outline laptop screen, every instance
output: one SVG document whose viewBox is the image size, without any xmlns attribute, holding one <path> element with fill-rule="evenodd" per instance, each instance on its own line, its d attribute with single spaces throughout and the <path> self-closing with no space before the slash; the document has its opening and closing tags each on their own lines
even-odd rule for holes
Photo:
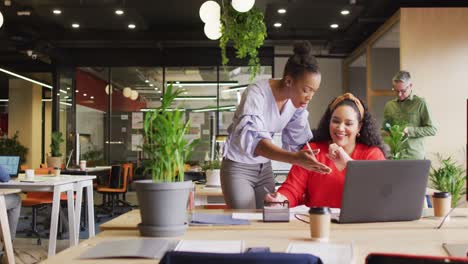
<svg viewBox="0 0 468 264">
<path fill-rule="evenodd" d="M 1 166 L 9 173 L 11 177 L 14 176 L 16 177 L 18 174 L 20 158 L 19 156 L 0 156 L 0 166 Z"/>
</svg>

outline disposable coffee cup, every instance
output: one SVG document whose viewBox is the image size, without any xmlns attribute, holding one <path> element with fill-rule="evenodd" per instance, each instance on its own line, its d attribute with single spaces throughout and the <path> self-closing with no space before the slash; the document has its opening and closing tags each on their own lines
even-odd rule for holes
<svg viewBox="0 0 468 264">
<path fill-rule="evenodd" d="M 433 194 L 433 200 L 434 216 L 437 217 L 443 217 L 448 214 L 451 208 L 451 194 L 447 192 L 437 192 Z"/>
<path fill-rule="evenodd" d="M 25 173 L 26 180 L 33 180 L 35 176 L 35 172 L 34 169 L 27 169 L 26 168 Z"/>
<path fill-rule="evenodd" d="M 86 160 L 81 160 L 80 163 L 80 170 L 85 171 L 86 169 Z"/>
<path fill-rule="evenodd" d="M 61 170 L 57 168 L 56 167 L 53 171 L 54 176 L 60 176 Z"/>
<path fill-rule="evenodd" d="M 315 241 L 323 242 L 327 242 L 329 240 L 331 221 L 330 209 L 327 207 L 311 207 L 309 211 L 310 221 L 310 227 L 311 239 Z"/>
</svg>

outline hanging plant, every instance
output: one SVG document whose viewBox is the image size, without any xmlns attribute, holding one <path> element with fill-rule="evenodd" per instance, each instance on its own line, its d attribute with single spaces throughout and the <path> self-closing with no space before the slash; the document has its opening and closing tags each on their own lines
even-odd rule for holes
<svg viewBox="0 0 468 264">
<path fill-rule="evenodd" d="M 260 69 L 260 61 L 258 57 L 258 49 L 262 46 L 267 35 L 266 31 L 266 27 L 264 23 L 264 15 L 259 9 L 254 7 L 250 11 L 243 13 L 238 12 L 229 4 L 223 5 L 223 9 L 221 19 L 221 33 L 220 44 L 222 59 L 222 65 L 226 66 L 229 60 L 226 55 L 226 47 L 229 41 L 231 40 L 236 51 L 236 57 L 240 59 L 246 58 L 248 55 L 248 63 L 250 75 L 250 80 L 252 81 Z"/>
</svg>

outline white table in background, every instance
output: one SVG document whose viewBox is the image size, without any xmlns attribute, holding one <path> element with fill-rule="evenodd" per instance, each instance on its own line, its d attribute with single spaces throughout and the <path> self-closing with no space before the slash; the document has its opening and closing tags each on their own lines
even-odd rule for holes
<svg viewBox="0 0 468 264">
<path fill-rule="evenodd" d="M 19 189 L 7 189 L 5 190 L 0 190 L 0 224 L 2 236 L 2 240 L 4 245 L 5 252 L 7 257 L 7 261 L 9 264 L 13 264 L 15 263 L 14 252 L 13 250 L 11 237 L 8 219 L 5 199 L 5 195 L 21 192 L 20 191 Z"/>
<path fill-rule="evenodd" d="M 77 245 L 79 240 L 79 222 L 81 214 L 82 191 L 85 187 L 87 190 L 87 194 L 89 225 L 89 237 L 95 236 L 94 221 L 94 211 L 93 188 L 92 181 L 96 176 L 73 176 L 69 175 L 53 176 L 46 176 L 36 175 L 35 179 L 45 181 L 27 182 L 22 182 L 25 176 L 21 175 L 18 178 L 4 183 L 0 183 L 0 189 L 19 189 L 25 192 L 53 192 L 53 198 L 50 229 L 48 253 L 49 257 L 56 254 L 56 245 L 58 225 L 60 198 L 62 192 L 67 192 L 67 201 L 69 228 L 69 236 L 70 246 Z M 75 204 L 73 197 L 74 191 L 76 191 L 76 199 Z"/>
</svg>

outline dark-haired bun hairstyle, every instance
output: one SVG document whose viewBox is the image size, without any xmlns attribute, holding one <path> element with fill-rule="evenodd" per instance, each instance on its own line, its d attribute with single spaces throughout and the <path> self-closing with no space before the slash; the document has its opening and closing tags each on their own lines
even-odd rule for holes
<svg viewBox="0 0 468 264">
<path fill-rule="evenodd" d="M 297 78 L 307 72 L 314 73 L 320 73 L 318 63 L 315 57 L 312 53 L 312 46 L 309 41 L 305 41 L 294 44 L 294 53 L 288 60 L 285 67 L 284 72 L 284 76 L 288 75 L 294 78 Z"/>
</svg>

